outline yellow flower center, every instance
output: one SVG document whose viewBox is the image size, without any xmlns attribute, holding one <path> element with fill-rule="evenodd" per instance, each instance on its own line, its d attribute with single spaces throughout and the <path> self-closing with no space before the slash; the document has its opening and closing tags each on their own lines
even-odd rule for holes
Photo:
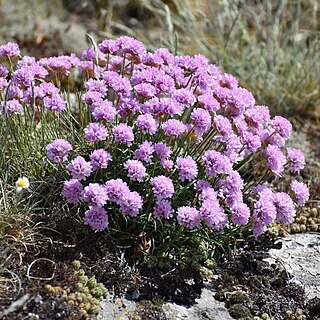
<svg viewBox="0 0 320 320">
<path fill-rule="evenodd" d="M 22 188 L 28 188 L 29 186 L 29 180 L 25 177 L 21 178 L 19 178 L 16 183 L 16 186 Z"/>
</svg>

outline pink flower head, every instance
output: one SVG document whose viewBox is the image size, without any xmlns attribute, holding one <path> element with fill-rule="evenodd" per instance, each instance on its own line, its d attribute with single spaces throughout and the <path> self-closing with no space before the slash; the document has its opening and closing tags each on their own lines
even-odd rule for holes
<svg viewBox="0 0 320 320">
<path fill-rule="evenodd" d="M 167 158 L 171 155 L 172 151 L 171 150 L 166 144 L 162 143 L 158 143 L 154 145 L 154 150 L 157 156 L 162 160 Z"/>
<path fill-rule="evenodd" d="M 42 82 L 39 86 L 44 94 L 44 95 L 50 97 L 59 94 L 59 90 L 53 83 L 49 82 Z"/>
<path fill-rule="evenodd" d="M 84 221 L 85 224 L 90 226 L 93 230 L 98 231 L 102 231 L 108 227 L 108 217 L 107 213 L 105 209 L 100 207 L 93 207 L 95 208 L 91 208 L 85 212 L 85 216 Z"/>
<path fill-rule="evenodd" d="M 245 225 L 248 223 L 250 216 L 250 210 L 248 206 L 244 203 L 242 202 L 234 204 L 231 209 L 232 213 L 232 222 L 237 225 Z"/>
<path fill-rule="evenodd" d="M 265 157 L 267 161 L 267 164 L 271 171 L 276 174 L 280 175 L 284 170 L 284 166 L 286 163 L 286 158 L 278 146 L 268 145 L 265 150 Z"/>
<path fill-rule="evenodd" d="M 13 79 L 12 79 L 14 84 L 18 86 L 24 87 L 28 87 L 31 86 L 32 83 L 35 77 L 35 76 L 30 67 L 31 66 L 25 66 L 27 67 L 22 67 L 18 69 L 14 72 Z"/>
<path fill-rule="evenodd" d="M 272 192 L 267 186 L 259 184 L 259 185 L 256 186 L 252 188 L 253 195 L 257 196 L 258 195 L 265 191 L 272 194 Z"/>
<path fill-rule="evenodd" d="M 132 98 L 122 97 L 116 107 L 117 108 L 117 112 L 122 116 L 127 116 L 139 112 L 141 107 L 140 103 L 136 98 Z"/>
<path fill-rule="evenodd" d="M 245 89 L 240 87 L 235 88 L 230 90 L 230 95 L 227 99 L 227 112 L 230 112 L 231 115 L 235 117 L 244 114 L 245 110 L 250 108 L 254 106 L 255 102 L 255 100 L 252 94 L 252 93 Z"/>
<path fill-rule="evenodd" d="M 149 114 L 138 115 L 135 125 L 144 133 L 155 134 L 157 130 L 157 124 L 155 119 Z"/>
<path fill-rule="evenodd" d="M 160 107 L 165 113 L 173 116 L 174 115 L 181 115 L 184 109 L 184 105 L 180 103 L 174 99 L 170 98 L 161 98 L 160 101 L 161 107 Z"/>
<path fill-rule="evenodd" d="M 7 82 L 6 78 L 2 77 L 0 77 L 0 90 L 3 91 L 7 89 L 8 85 L 8 80 Z"/>
<path fill-rule="evenodd" d="M 92 172 L 92 167 L 89 161 L 88 163 L 83 157 L 79 156 L 78 156 L 68 164 L 67 168 L 71 174 L 74 179 L 82 180 L 86 180 L 86 178 L 90 176 Z"/>
<path fill-rule="evenodd" d="M 257 218 L 257 219 L 254 220 L 252 227 L 252 231 L 254 236 L 257 237 L 261 235 L 262 234 L 267 231 L 267 224 L 262 221 L 262 220 Z"/>
<path fill-rule="evenodd" d="M 98 49 L 96 53 L 93 47 L 89 47 L 88 49 L 84 50 L 81 54 L 81 58 L 84 60 L 95 61 L 96 57 L 99 60 L 104 60 L 104 56 L 102 52 L 99 50 Z"/>
<path fill-rule="evenodd" d="M 225 196 L 239 192 L 241 192 L 243 188 L 244 184 L 243 180 L 238 172 L 239 171 L 232 170 L 227 177 L 220 179 L 219 180 L 216 185 L 219 189 L 224 195 Z"/>
<path fill-rule="evenodd" d="M 212 113 L 218 111 L 221 107 L 219 102 L 214 98 L 212 93 L 210 92 L 208 92 L 198 96 L 198 100 L 201 106 L 207 111 Z"/>
<path fill-rule="evenodd" d="M 242 141 L 243 145 L 246 146 L 246 153 L 253 153 L 257 152 L 260 147 L 261 147 L 262 143 L 261 142 L 261 138 L 257 135 L 253 135 L 255 134 L 248 133 L 243 136 Z"/>
<path fill-rule="evenodd" d="M 138 146 L 134 153 L 134 157 L 142 161 L 149 162 L 153 161 L 152 160 L 154 149 L 152 142 L 148 141 L 144 141 L 143 143 Z"/>
<path fill-rule="evenodd" d="M 71 56 L 60 56 L 56 57 L 42 58 L 39 60 L 39 64 L 47 69 L 48 72 L 53 75 L 64 75 L 68 76 L 70 73 L 72 68 L 79 66 L 80 62 L 80 60 L 73 54 L 69 55 Z"/>
<path fill-rule="evenodd" d="M 166 65 L 170 65 L 174 63 L 174 57 L 167 48 L 160 48 L 156 50 L 154 54 L 161 58 L 164 62 Z"/>
<path fill-rule="evenodd" d="M 228 218 L 224 211 L 220 205 L 218 200 L 205 200 L 202 205 L 200 209 L 200 215 L 203 220 L 207 226 L 213 226 L 215 229 L 220 230 L 224 228 L 228 221 Z"/>
<path fill-rule="evenodd" d="M 204 155 L 202 158 L 205 164 L 207 174 L 214 177 L 220 174 L 228 174 L 230 173 L 232 169 L 232 165 L 228 157 L 223 155 L 219 152 L 214 150 L 209 150 L 204 153 Z"/>
<path fill-rule="evenodd" d="M 44 105 L 48 110 L 53 111 L 60 112 L 65 109 L 66 102 L 63 100 L 59 94 L 54 94 L 56 95 L 48 96 L 44 97 L 43 102 Z"/>
<path fill-rule="evenodd" d="M 264 190 L 259 193 L 259 198 L 257 202 L 255 203 L 254 208 L 253 214 L 254 220 L 254 224 L 256 227 L 255 235 L 260 235 L 256 232 L 259 230 L 260 231 L 265 230 L 265 227 L 271 223 L 274 222 L 277 216 L 277 212 L 273 197 L 275 197 L 274 196 L 271 190 L 267 188 L 264 189 Z"/>
<path fill-rule="evenodd" d="M 3 78 L 7 77 L 8 73 L 9 73 L 8 69 L 4 66 L 0 64 L 0 77 L 4 77 Z"/>
<path fill-rule="evenodd" d="M 121 179 L 111 179 L 105 183 L 105 188 L 109 200 L 118 204 L 121 204 L 122 202 L 130 191 L 126 183 Z"/>
<path fill-rule="evenodd" d="M 177 219 L 180 225 L 182 225 L 188 228 L 198 227 L 200 224 L 201 216 L 198 210 L 195 208 L 187 206 L 181 206 L 183 207 L 179 207 L 177 211 Z"/>
<path fill-rule="evenodd" d="M 290 137 L 292 130 L 292 126 L 290 122 L 290 121 L 280 116 L 275 116 L 271 123 L 271 126 L 277 134 L 286 139 Z"/>
<path fill-rule="evenodd" d="M 224 73 L 219 76 L 219 83 L 221 87 L 225 87 L 229 89 L 233 89 L 237 87 L 238 87 L 238 81 L 235 77 L 230 74 Z"/>
<path fill-rule="evenodd" d="M 250 108 L 245 111 L 245 118 L 248 124 L 256 128 L 261 128 L 266 124 L 270 122 L 270 117 L 269 108 L 265 106 L 255 106 L 251 108 Z"/>
<path fill-rule="evenodd" d="M 113 122 L 117 113 L 116 107 L 115 109 L 110 101 L 97 101 L 99 102 L 94 102 L 92 105 L 93 110 L 92 113 L 93 117 L 98 120 L 104 120 L 108 122 Z"/>
<path fill-rule="evenodd" d="M 286 119 L 280 116 L 276 116 L 271 122 L 271 124 L 269 128 L 268 129 L 269 136 L 267 138 L 268 142 L 273 145 L 281 147 L 285 145 L 285 141 L 290 137 L 292 130 L 292 126 L 290 122 Z"/>
<path fill-rule="evenodd" d="M 18 100 L 14 99 L 7 101 L 7 102 L 5 106 L 5 110 L 7 114 L 21 114 L 23 108 L 21 104 Z"/>
<path fill-rule="evenodd" d="M 117 44 L 120 48 L 120 50 L 129 55 L 129 57 L 137 56 L 146 53 L 146 50 L 143 44 L 139 41 L 131 37 L 127 36 L 122 36 L 115 40 Z"/>
<path fill-rule="evenodd" d="M 293 180 L 290 185 L 292 192 L 293 190 L 294 196 L 294 197 L 298 205 L 303 206 L 309 198 L 309 191 L 308 187 L 304 183 Z"/>
<path fill-rule="evenodd" d="M 129 79 L 121 76 L 117 73 L 113 73 L 111 74 L 107 71 L 104 75 L 104 79 L 107 83 L 114 91 L 120 98 L 124 98 L 132 96 L 131 95 L 132 87 L 130 82 Z"/>
<path fill-rule="evenodd" d="M 205 186 L 200 190 L 199 199 L 199 200 L 204 201 L 209 200 L 214 201 L 212 200 L 217 200 L 218 196 L 217 192 L 210 186 L 207 187 Z"/>
<path fill-rule="evenodd" d="M 174 186 L 171 179 L 167 177 L 160 175 L 162 176 L 157 176 L 152 179 L 151 183 L 155 197 L 159 200 L 172 197 L 174 193 Z"/>
<path fill-rule="evenodd" d="M 153 209 L 154 209 L 152 214 L 153 214 L 154 217 L 159 220 L 163 218 L 165 219 L 169 219 L 172 215 L 172 207 L 171 202 L 167 200 L 162 199 L 157 201 Z"/>
<path fill-rule="evenodd" d="M 174 162 L 172 160 L 168 159 L 162 159 L 161 162 L 160 162 L 164 170 L 167 171 L 171 170 L 173 168 Z"/>
<path fill-rule="evenodd" d="M 292 148 L 287 148 L 287 159 L 289 163 L 289 168 L 292 172 L 296 172 L 301 170 L 304 168 L 305 164 L 305 158 L 303 153 L 301 150 Z"/>
<path fill-rule="evenodd" d="M 153 97 L 157 94 L 157 90 L 156 89 L 152 84 L 148 83 L 138 83 L 134 88 L 138 96 L 140 96 L 143 98 L 147 98 L 149 99 Z"/>
<path fill-rule="evenodd" d="M 114 138 L 116 142 L 120 142 L 130 146 L 133 140 L 134 140 L 134 136 L 133 132 L 132 127 L 129 126 L 123 123 L 121 123 L 119 124 L 113 128 L 112 133 L 113 131 Z"/>
<path fill-rule="evenodd" d="M 108 163 L 112 160 L 111 154 L 103 149 L 96 149 L 91 153 L 90 158 L 91 163 L 93 170 L 102 169 L 104 169 L 108 167 Z"/>
<path fill-rule="evenodd" d="M 63 191 L 62 189 L 62 194 L 67 200 L 70 203 L 76 204 L 77 203 L 80 201 L 80 197 L 83 189 L 83 184 L 82 186 L 81 182 L 76 179 L 72 179 L 68 181 L 66 181 L 64 182 Z"/>
<path fill-rule="evenodd" d="M 103 102 L 102 98 L 103 94 L 101 92 L 95 91 L 88 91 L 83 95 L 83 99 L 88 105 L 93 106 L 94 104 L 97 105 L 102 104 Z"/>
<path fill-rule="evenodd" d="M 277 220 L 284 224 L 285 225 L 292 223 L 296 214 L 295 206 L 291 198 L 288 194 L 283 192 L 279 192 L 274 194 L 274 202 L 277 212 Z"/>
<path fill-rule="evenodd" d="M 89 91 L 98 92 L 102 94 L 103 95 L 105 95 L 107 91 L 107 87 L 105 81 L 103 80 L 99 80 L 90 78 L 85 84 L 85 88 Z"/>
<path fill-rule="evenodd" d="M 85 201 L 90 205 L 88 206 L 99 207 L 103 207 L 106 203 L 108 199 L 107 193 L 104 186 L 97 183 L 89 183 L 89 185 L 85 187 L 82 193 L 82 196 Z"/>
<path fill-rule="evenodd" d="M 73 150 L 71 145 L 67 140 L 63 139 L 56 139 L 56 140 L 46 146 L 47 153 L 47 157 L 51 160 L 57 163 L 66 161 L 68 156 L 69 151 Z"/>
<path fill-rule="evenodd" d="M 8 91 L 8 96 L 9 102 L 12 98 L 12 101 L 16 99 L 20 99 L 19 100 L 23 97 L 23 93 L 22 89 L 19 89 L 21 88 L 17 86 L 12 84 L 13 85 L 9 86 Z"/>
<path fill-rule="evenodd" d="M 198 180 L 196 183 L 196 189 L 198 192 L 202 192 L 204 189 L 212 187 L 210 183 L 208 181 L 204 180 Z"/>
<path fill-rule="evenodd" d="M 197 134 L 201 136 L 204 133 L 208 131 L 211 127 L 211 117 L 208 111 L 204 109 L 200 108 L 194 108 L 192 112 L 190 118 L 194 123 L 194 129 Z"/>
<path fill-rule="evenodd" d="M 124 164 L 124 168 L 127 170 L 129 179 L 133 181 L 135 181 L 142 182 L 144 177 L 146 176 L 146 169 L 142 163 L 138 160 L 127 160 Z"/>
<path fill-rule="evenodd" d="M 106 140 L 108 133 L 107 129 L 103 124 L 96 122 L 92 123 L 91 123 L 84 129 L 86 140 L 90 142 L 94 142 Z"/>
<path fill-rule="evenodd" d="M 98 49 L 102 52 L 106 54 L 114 54 L 121 48 L 116 40 L 104 40 L 104 41 L 98 44 Z"/>
<path fill-rule="evenodd" d="M 227 135 L 231 135 L 229 134 L 233 133 L 232 124 L 229 119 L 221 115 L 218 115 L 214 117 L 213 121 L 213 125 L 219 134 L 223 136 Z"/>
<path fill-rule="evenodd" d="M 18 44 L 10 42 L 7 43 L 7 44 L 0 46 L 0 60 L 3 58 L 12 58 L 20 55 L 20 50 Z"/>
<path fill-rule="evenodd" d="M 189 89 L 185 88 L 181 88 L 176 90 L 175 90 L 172 95 L 175 100 L 184 105 L 188 106 L 192 105 L 195 101 L 195 96 Z"/>
<path fill-rule="evenodd" d="M 122 214 L 124 215 L 128 215 L 132 217 L 136 217 L 141 209 L 143 205 L 143 201 L 140 195 L 136 192 L 130 192 L 126 194 L 126 195 L 122 200 L 120 205 Z"/>
<path fill-rule="evenodd" d="M 196 178 L 198 173 L 197 163 L 189 156 L 185 157 L 187 158 L 178 157 L 177 160 L 177 166 L 179 173 L 179 177 L 181 181 L 189 180 L 190 181 Z"/>
<path fill-rule="evenodd" d="M 186 125 L 179 120 L 175 119 L 170 119 L 168 120 L 162 124 L 162 128 L 167 136 L 169 137 L 174 136 L 180 136 L 184 134 L 187 130 L 187 129 Z"/>
</svg>

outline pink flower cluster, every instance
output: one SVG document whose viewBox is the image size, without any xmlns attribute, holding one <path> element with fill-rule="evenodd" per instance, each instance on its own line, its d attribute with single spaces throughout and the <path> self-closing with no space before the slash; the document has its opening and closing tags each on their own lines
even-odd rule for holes
<svg viewBox="0 0 320 320">
<path fill-rule="evenodd" d="M 301 150 L 284 147 L 292 131 L 291 122 L 280 116 L 271 117 L 267 106 L 256 105 L 252 93 L 241 87 L 233 76 L 222 72 L 217 66 L 210 64 L 204 56 L 175 56 L 166 49 L 159 49 L 148 53 L 142 43 L 130 37 L 124 36 L 114 40 L 105 40 L 98 45 L 98 51 L 90 48 L 83 52 L 81 60 L 74 55 L 46 58 L 37 61 L 31 57 L 21 57 L 18 47 L 12 43 L 0 47 L 0 95 L 2 111 L 12 115 L 21 113 L 24 108 L 44 108 L 49 111 L 63 112 L 66 103 L 55 79 L 66 79 L 80 73 L 85 80 L 82 104 L 89 110 L 91 122 L 79 132 L 88 151 L 74 156 L 66 166 L 72 178 L 64 183 L 62 195 L 71 203 L 85 202 L 89 209 L 85 214 L 85 222 L 98 232 L 108 227 L 108 216 L 116 209 L 125 216 L 135 217 L 140 214 L 151 214 L 157 219 L 173 219 L 186 228 L 195 228 L 205 225 L 221 231 L 230 224 L 241 225 L 252 223 L 254 235 L 258 235 L 265 231 L 268 225 L 276 220 L 286 224 L 291 222 L 295 215 L 295 206 L 305 204 L 309 196 L 307 187 L 301 182 L 293 181 L 288 193 L 276 192 L 243 179 L 246 169 L 254 168 L 268 179 L 272 177 L 280 178 L 286 169 L 296 175 L 305 167 L 305 159 Z M 72 149 L 70 143 L 63 139 L 58 139 L 47 145 L 47 157 L 55 163 L 66 162 Z M 16 70 L 10 70 L 5 63 L 9 60 L 16 61 Z M 85 150 L 75 145 L 73 150 Z"/>
<path fill-rule="evenodd" d="M 236 167 L 251 158 L 263 168 L 267 168 L 270 175 L 280 176 L 286 168 L 295 173 L 303 169 L 305 162 L 302 151 L 291 148 L 283 149 L 285 142 L 290 136 L 292 127 L 289 121 L 279 116 L 271 118 L 267 106 L 257 106 L 252 94 L 239 86 L 238 81 L 231 75 L 222 73 L 216 66 L 210 65 L 204 56 L 173 56 L 167 49 L 160 49 L 148 54 L 142 44 L 136 40 L 128 37 L 122 37 L 115 40 L 106 40 L 99 44 L 98 63 L 94 73 L 85 84 L 87 90 L 83 97 L 95 120 L 85 130 L 85 139 L 90 143 L 105 141 L 105 151 L 113 160 L 113 168 L 99 166 L 101 173 L 108 179 L 102 187 L 112 184 L 113 188 L 107 201 L 116 203 L 124 215 L 136 216 L 144 208 L 149 208 L 156 219 L 168 219 L 175 216 L 179 224 L 188 228 L 199 227 L 203 224 L 222 230 L 229 224 L 244 225 L 252 221 L 254 234 L 258 235 L 265 231 L 268 224 L 276 220 L 286 224 L 291 222 L 295 214 L 295 206 L 303 204 L 308 198 L 305 185 L 301 186 L 298 181 L 292 185 L 292 198 L 285 192 L 254 192 L 252 188 L 244 192 L 246 184 Z M 73 178 L 91 181 L 89 170 L 97 166 L 92 163 L 92 155 L 87 163 L 78 163 L 79 156 L 67 166 Z M 123 158 L 115 158 L 114 153 L 126 149 L 131 151 L 123 154 Z M 94 60 L 87 50 L 83 55 L 84 60 Z M 94 206 L 81 193 L 78 198 L 87 202 L 90 207 Z M 63 194 L 67 197 L 68 181 Z M 71 192 L 70 202 L 74 201 L 74 193 Z M 83 167 L 82 175 L 77 171 Z M 183 198 L 184 206 L 179 205 Z M 129 203 L 132 209 L 128 214 Z"/>
</svg>

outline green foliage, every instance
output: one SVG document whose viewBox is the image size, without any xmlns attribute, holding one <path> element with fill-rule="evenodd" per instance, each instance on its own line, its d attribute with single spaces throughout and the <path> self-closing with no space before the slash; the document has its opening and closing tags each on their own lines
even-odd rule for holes
<svg viewBox="0 0 320 320">
<path fill-rule="evenodd" d="M 150 214 L 142 213 L 133 220 L 120 214 L 115 217 L 111 223 L 113 227 L 109 227 L 107 236 L 125 255 L 131 265 L 136 265 L 142 263 L 149 267 L 153 267 L 164 268 L 175 265 L 182 267 L 189 266 L 197 268 L 204 264 L 212 265 L 217 258 L 227 254 L 230 244 L 234 243 L 241 233 L 246 227 L 228 227 L 222 233 L 204 226 L 190 229 L 179 225 L 177 221 L 172 220 L 168 221 L 153 219 Z M 112 223 L 117 222 L 116 226 Z"/>
<path fill-rule="evenodd" d="M 28 177 L 42 177 L 48 170 L 48 165 L 45 158 L 47 144 L 55 139 L 63 137 L 72 141 L 76 141 L 79 137 L 77 128 L 82 127 L 88 123 L 88 115 L 83 113 L 81 108 L 82 104 L 77 100 L 72 102 L 70 96 L 75 100 L 81 96 L 80 91 L 77 96 L 66 91 L 65 98 L 68 103 L 64 112 L 60 114 L 53 113 L 47 110 L 43 107 L 36 112 L 32 112 L 30 106 L 24 105 L 24 116 L 15 115 L 13 116 L 3 113 L 0 118 L 0 133 L 2 138 L 0 141 L 1 146 L 0 151 L 0 160 L 1 176 L 4 172 L 10 175 L 14 179 L 19 175 L 28 175 Z M 77 114 L 71 113 L 77 107 Z M 51 166 L 51 171 L 55 167 Z"/>
</svg>

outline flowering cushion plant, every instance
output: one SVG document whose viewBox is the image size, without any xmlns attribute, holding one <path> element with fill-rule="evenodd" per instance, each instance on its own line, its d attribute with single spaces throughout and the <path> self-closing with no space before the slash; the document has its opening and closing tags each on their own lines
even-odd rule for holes
<svg viewBox="0 0 320 320">
<path fill-rule="evenodd" d="M 36 60 L 27 56 L 19 60 L 10 83 L 7 76 L 9 70 L 3 65 L 0 70 L 0 88 L 3 112 L 14 116 L 22 111 L 22 105 L 32 104 L 34 108 L 41 106 L 54 113 L 63 113 L 66 106 L 58 87 L 58 81 L 53 84 L 53 79 L 70 76 L 74 69 L 83 76 L 85 91 L 82 96 L 83 104 L 89 113 L 89 121 L 80 131 L 85 148 L 60 138 L 46 146 L 48 159 L 55 163 L 65 163 L 72 148 L 74 156 L 65 167 L 71 178 L 64 182 L 62 193 L 69 203 L 84 205 L 84 222 L 97 231 L 104 231 L 108 226 L 115 227 L 120 217 L 138 219 L 143 216 L 160 223 L 169 223 L 181 229 L 213 229 L 222 232 L 232 226 L 251 225 L 255 237 L 266 231 L 269 224 L 276 221 L 287 224 L 293 221 L 297 205 L 305 205 L 309 195 L 306 185 L 295 180 L 287 188 L 286 192 L 274 190 L 264 184 L 274 177 L 279 180 L 286 169 L 296 175 L 305 165 L 303 153 L 299 150 L 285 147 L 286 140 L 290 137 L 292 127 L 289 121 L 281 116 L 271 117 L 267 106 L 256 105 L 253 95 L 247 90 L 240 87 L 238 81 L 231 75 L 224 73 L 203 56 L 175 56 L 166 49 L 159 49 L 151 53 L 137 40 L 124 36 L 114 40 L 106 40 L 84 52 L 80 60 L 73 55 Z M 17 48 L 9 44 L 0 48 L 0 60 L 12 59 L 19 55 Z"/>
</svg>

